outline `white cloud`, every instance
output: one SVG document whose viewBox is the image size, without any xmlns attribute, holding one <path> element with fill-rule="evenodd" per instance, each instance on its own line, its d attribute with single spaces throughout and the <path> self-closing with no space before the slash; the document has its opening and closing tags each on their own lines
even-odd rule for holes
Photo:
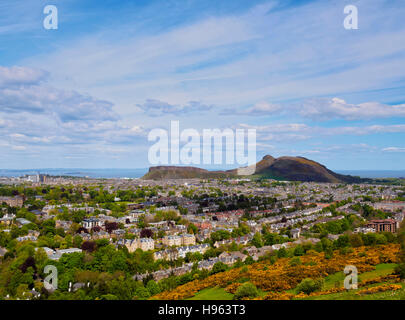
<svg viewBox="0 0 405 320">
<path fill-rule="evenodd" d="M 13 66 L 15 67 L 0 67 L 0 111 L 7 113 L 12 113 L 21 114 L 25 112 L 31 114 L 41 114 L 53 118 L 56 122 L 80 121 L 97 120 L 95 121 L 116 120 L 120 117 L 113 109 L 113 105 L 111 102 L 94 98 L 86 94 L 82 94 L 72 90 L 63 90 L 51 87 L 46 82 L 48 78 L 48 73 L 41 70 L 30 68 Z M 1 118 L 0 126 L 4 126 L 7 123 Z"/>
<path fill-rule="evenodd" d="M 244 124 L 239 124 L 238 127 L 244 129 L 256 129 L 257 138 L 259 141 L 266 142 L 270 141 L 279 142 L 289 142 L 294 141 L 305 140 L 310 138 L 312 134 L 312 128 L 304 124 L 293 123 L 289 124 L 276 124 L 261 126 L 255 126 Z"/>
<path fill-rule="evenodd" d="M 242 115 L 257 116 L 270 115 L 276 113 L 277 113 L 282 110 L 280 109 L 282 108 L 279 104 L 275 104 L 263 101 L 261 101 L 246 109 L 242 109 L 228 108 L 223 110 L 220 114 L 223 115 L 231 115 L 229 116 Z"/>
<path fill-rule="evenodd" d="M 350 126 L 334 127 L 331 128 L 327 127 L 311 126 L 301 123 L 292 123 L 290 124 L 275 124 L 259 126 L 244 124 L 240 124 L 236 127 L 244 129 L 256 129 L 257 137 L 259 141 L 271 141 L 271 140 L 279 142 L 288 141 L 293 141 L 306 140 L 312 138 L 326 137 L 330 136 L 349 135 L 361 136 L 364 135 L 384 133 L 405 133 L 405 125 L 374 125 L 359 127 Z M 362 145 L 358 143 L 357 147 L 362 147 Z"/>
<path fill-rule="evenodd" d="M 325 98 L 316 98 L 305 101 L 298 106 L 298 112 L 302 117 L 318 120 L 326 120 L 337 119 L 354 120 L 373 119 L 393 117 L 405 117 L 405 104 L 397 105 L 387 105 L 376 102 L 369 102 L 358 104 L 352 104 L 348 103 L 342 99 L 336 97 L 331 99 Z"/>
<path fill-rule="evenodd" d="M 57 81 L 74 88 L 88 87 L 92 95 L 113 97 L 121 111 L 128 112 L 133 108 L 134 95 L 139 103 L 151 98 L 176 104 L 184 104 L 188 101 L 204 99 L 205 103 L 228 107 L 236 103 L 240 106 L 251 105 L 253 101 L 276 101 L 342 93 L 383 87 L 401 80 L 405 70 L 404 58 L 400 54 L 404 49 L 405 27 L 394 23 L 404 15 L 404 7 L 391 12 L 383 0 L 358 1 L 362 9 L 362 33 L 350 33 L 342 27 L 343 16 L 341 4 L 321 1 L 315 1 L 304 5 L 271 11 L 274 3 L 258 6 L 241 14 L 204 18 L 157 33 L 147 35 L 150 30 L 140 29 L 136 36 L 122 37 L 126 28 L 117 28 L 121 36 L 117 37 L 110 30 L 78 39 L 59 50 L 29 59 L 30 64 L 54 70 Z M 390 18 L 381 26 L 379 21 L 389 14 Z"/>
<path fill-rule="evenodd" d="M 178 115 L 186 113 L 200 112 L 199 113 L 211 110 L 214 107 L 211 105 L 206 105 L 196 101 L 190 101 L 184 105 L 176 105 L 154 99 L 147 99 L 145 103 L 136 105 L 148 115 L 157 116 L 167 114 L 174 114 Z"/>
<path fill-rule="evenodd" d="M 405 148 L 401 147 L 386 147 L 388 148 L 383 148 L 382 151 L 385 152 L 405 152 Z"/>
<path fill-rule="evenodd" d="M 405 125 L 369 125 L 371 126 L 355 127 L 347 126 L 331 128 L 317 128 L 316 131 L 321 132 L 328 135 L 339 135 L 343 134 L 354 135 L 364 135 L 382 133 L 401 133 L 405 132 Z"/>
<path fill-rule="evenodd" d="M 259 103 L 247 109 L 229 109 L 221 113 L 223 115 L 240 115 L 261 116 L 284 115 L 290 115 L 292 114 L 318 121 L 324 121 L 337 119 L 352 120 L 363 120 L 398 117 L 405 117 L 405 104 L 393 105 L 388 105 L 375 102 L 368 102 L 357 104 L 351 104 L 340 98 L 335 97 L 333 98 L 320 98 L 304 99 L 302 102 L 274 104 L 265 102 Z"/>
<path fill-rule="evenodd" d="M 405 7 L 400 5 L 395 10 L 384 0 L 358 0 L 361 11 L 361 31 L 349 32 L 342 27 L 342 5 L 337 2 L 313 1 L 297 6 L 293 5 L 272 11 L 272 2 L 238 14 L 218 15 L 197 15 L 197 19 L 177 20 L 182 22 L 166 28 L 147 28 L 148 20 L 141 17 L 135 24 L 117 25 L 116 31 L 98 29 L 98 33 L 78 33 L 80 38 L 71 37 L 58 40 L 41 55 L 31 56 L 18 64 L 32 67 L 0 67 L 0 137 L 11 145 L 28 144 L 30 149 L 55 151 L 55 156 L 79 147 L 84 156 L 94 155 L 115 145 L 117 153 L 126 145 L 136 144 L 141 148 L 147 148 L 141 141 L 150 127 L 170 125 L 161 114 L 168 118 L 185 114 L 187 126 L 199 128 L 203 126 L 222 127 L 245 121 L 248 116 L 258 116 L 256 124 L 263 124 L 265 115 L 280 115 L 286 117 L 279 122 L 302 120 L 288 120 L 290 115 L 315 120 L 341 119 L 348 120 L 375 119 L 404 116 L 404 105 L 392 106 L 373 101 L 404 101 L 401 91 L 394 97 L 382 89 L 402 86 L 405 69 L 405 26 L 403 22 Z M 377 133 L 405 133 L 405 125 L 388 125 L 348 126 L 329 128 L 298 123 L 257 126 L 259 143 L 266 145 L 272 141 L 293 143 L 314 138 L 342 135 L 365 135 Z M 214 104 L 222 116 L 224 109 L 238 121 L 215 115 Z M 315 146 L 306 144 L 305 148 L 312 152 L 323 151 Z M 8 49 L 2 43 L 0 49 Z M 293 103 L 285 101 L 305 101 Z"/>
<path fill-rule="evenodd" d="M 62 147 L 62 155 L 66 152 L 63 147 L 82 145 L 88 146 L 87 152 L 97 151 L 108 148 L 112 145 L 135 144 L 136 139 L 141 139 L 147 135 L 144 127 L 131 120 L 120 120 L 118 114 L 114 112 L 112 103 L 70 90 L 62 90 L 49 86 L 46 81 L 48 75 L 36 69 L 21 67 L 0 67 L 0 136 L 13 150 L 20 151 L 27 150 L 27 146 L 31 145 L 30 152 L 37 152 L 46 146 L 50 150 Z M 117 147 L 114 151 L 119 152 L 123 147 Z"/>
<path fill-rule="evenodd" d="M 42 70 L 23 67 L 16 66 L 10 67 L 6 67 L 0 66 L 0 88 L 5 87 L 14 86 L 20 87 L 23 85 L 30 85 L 37 84 L 45 80 L 48 76 L 48 72 Z"/>
</svg>

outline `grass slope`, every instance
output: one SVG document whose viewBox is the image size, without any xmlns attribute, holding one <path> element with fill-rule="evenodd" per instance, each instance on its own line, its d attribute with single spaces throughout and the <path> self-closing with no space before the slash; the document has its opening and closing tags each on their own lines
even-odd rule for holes
<svg viewBox="0 0 405 320">
<path fill-rule="evenodd" d="M 229 293 L 224 290 L 224 288 L 217 287 L 213 287 L 213 288 L 204 289 L 199 292 L 193 297 L 187 300 L 232 300 L 233 298 L 233 294 Z"/>
<path fill-rule="evenodd" d="M 343 292 L 313 297 L 309 297 L 299 300 L 392 300 L 401 300 L 405 299 L 405 285 L 402 284 L 404 288 L 395 292 L 390 291 L 360 296 L 356 295 L 356 291 Z M 187 300 L 233 300 L 233 294 L 226 292 L 224 288 L 216 287 L 215 287 L 202 290 L 193 297 Z M 397 265 L 392 263 L 387 264 L 380 264 L 375 266 L 375 270 L 359 274 L 359 282 L 366 280 L 388 275 L 392 273 Z M 342 286 L 346 275 L 342 272 L 340 272 L 324 277 L 324 283 L 323 290 L 331 289 L 337 285 Z M 286 292 L 296 294 L 298 290 L 293 289 Z M 259 295 L 262 296 L 266 295 L 266 292 L 259 290 Z M 367 287 L 370 287 L 380 285 L 384 283 L 374 284 Z"/>
</svg>

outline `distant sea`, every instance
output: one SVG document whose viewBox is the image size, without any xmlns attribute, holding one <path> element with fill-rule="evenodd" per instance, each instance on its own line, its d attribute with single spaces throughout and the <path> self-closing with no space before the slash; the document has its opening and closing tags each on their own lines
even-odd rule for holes
<svg viewBox="0 0 405 320">
<path fill-rule="evenodd" d="M 337 170 L 334 172 L 346 175 L 359 176 L 362 178 L 405 178 L 405 170 Z"/>
<path fill-rule="evenodd" d="M 71 176 L 78 177 L 101 178 L 139 178 L 148 172 L 148 168 L 124 169 L 111 169 L 107 168 L 103 169 L 78 169 L 60 168 L 56 169 L 52 168 L 44 168 L 42 169 L 26 169 L 22 170 L 14 169 L 0 169 L 0 176 L 5 177 L 20 177 L 26 175 L 45 174 L 53 176 Z M 348 175 L 359 176 L 363 178 L 405 178 L 405 170 L 336 170 L 337 173 Z"/>
<path fill-rule="evenodd" d="M 126 169 L 78 169 L 60 168 L 56 169 L 52 168 L 48 169 L 44 168 L 42 169 L 26 169 L 22 170 L 12 169 L 0 169 L 0 176 L 7 177 L 20 177 L 26 175 L 34 175 L 39 173 L 54 176 L 71 176 L 78 177 L 101 178 L 139 178 L 148 172 L 148 168 Z"/>
</svg>

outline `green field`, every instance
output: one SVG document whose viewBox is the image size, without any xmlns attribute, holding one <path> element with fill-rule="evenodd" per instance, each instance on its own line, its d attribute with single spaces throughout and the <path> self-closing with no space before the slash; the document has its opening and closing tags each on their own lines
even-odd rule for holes
<svg viewBox="0 0 405 320">
<path fill-rule="evenodd" d="M 358 275 L 359 277 L 359 282 L 363 280 L 366 280 L 374 278 L 381 276 L 385 276 L 391 274 L 394 270 L 397 265 L 395 264 L 378 264 L 380 265 L 376 265 L 376 269 L 372 271 L 362 273 Z M 335 285 L 335 284 L 339 284 L 339 286 L 343 286 L 343 282 L 345 278 L 346 275 L 342 272 L 338 272 L 325 278 L 324 286 L 323 289 L 326 290 L 330 289 L 336 286 Z"/>
<path fill-rule="evenodd" d="M 389 291 L 371 294 L 365 295 L 357 295 L 355 291 L 344 292 L 325 295 L 314 297 L 310 297 L 299 300 L 405 300 L 405 286 L 401 283 L 403 289 L 396 291 Z M 381 285 L 384 283 L 379 284 L 375 284 L 371 286 Z"/>
<path fill-rule="evenodd" d="M 202 290 L 199 292 L 193 297 L 187 300 L 232 300 L 233 298 L 233 294 L 226 292 L 223 288 L 217 287 L 213 287 L 215 288 L 210 288 Z"/>
</svg>

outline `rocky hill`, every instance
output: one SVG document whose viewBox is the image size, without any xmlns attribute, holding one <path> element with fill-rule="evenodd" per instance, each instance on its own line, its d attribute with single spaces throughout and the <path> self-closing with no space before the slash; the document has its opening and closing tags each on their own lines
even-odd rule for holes
<svg viewBox="0 0 405 320">
<path fill-rule="evenodd" d="M 355 182 L 359 181 L 359 178 L 351 176 L 338 174 L 330 170 L 320 163 L 301 157 L 289 157 L 287 156 L 278 158 L 274 158 L 270 156 L 265 156 L 262 160 L 257 163 L 255 174 L 261 176 L 270 178 L 295 181 L 331 182 L 335 183 L 340 182 Z"/>
<path fill-rule="evenodd" d="M 263 159 L 256 163 L 256 168 L 253 170 L 245 170 L 246 172 L 250 171 L 253 176 L 257 178 L 270 178 L 279 180 L 300 181 L 329 182 L 336 183 L 343 182 L 352 183 L 361 182 L 360 178 L 351 176 L 338 174 L 328 169 L 323 165 L 317 162 L 301 157 L 291 157 L 287 156 L 275 158 L 267 154 Z M 148 172 L 142 179 L 156 180 L 167 179 L 181 179 L 204 178 L 218 178 L 235 177 L 240 176 L 237 169 L 226 171 L 209 171 L 204 169 L 193 167 L 161 166 L 151 167 Z M 239 173 L 244 171 L 239 168 Z"/>
<path fill-rule="evenodd" d="M 183 179 L 206 178 L 224 178 L 228 176 L 232 176 L 231 174 L 224 171 L 210 171 L 203 169 L 195 167 L 190 167 L 168 166 L 158 166 L 149 168 L 148 173 L 141 178 L 147 180 L 152 180 L 175 179 Z"/>
</svg>

